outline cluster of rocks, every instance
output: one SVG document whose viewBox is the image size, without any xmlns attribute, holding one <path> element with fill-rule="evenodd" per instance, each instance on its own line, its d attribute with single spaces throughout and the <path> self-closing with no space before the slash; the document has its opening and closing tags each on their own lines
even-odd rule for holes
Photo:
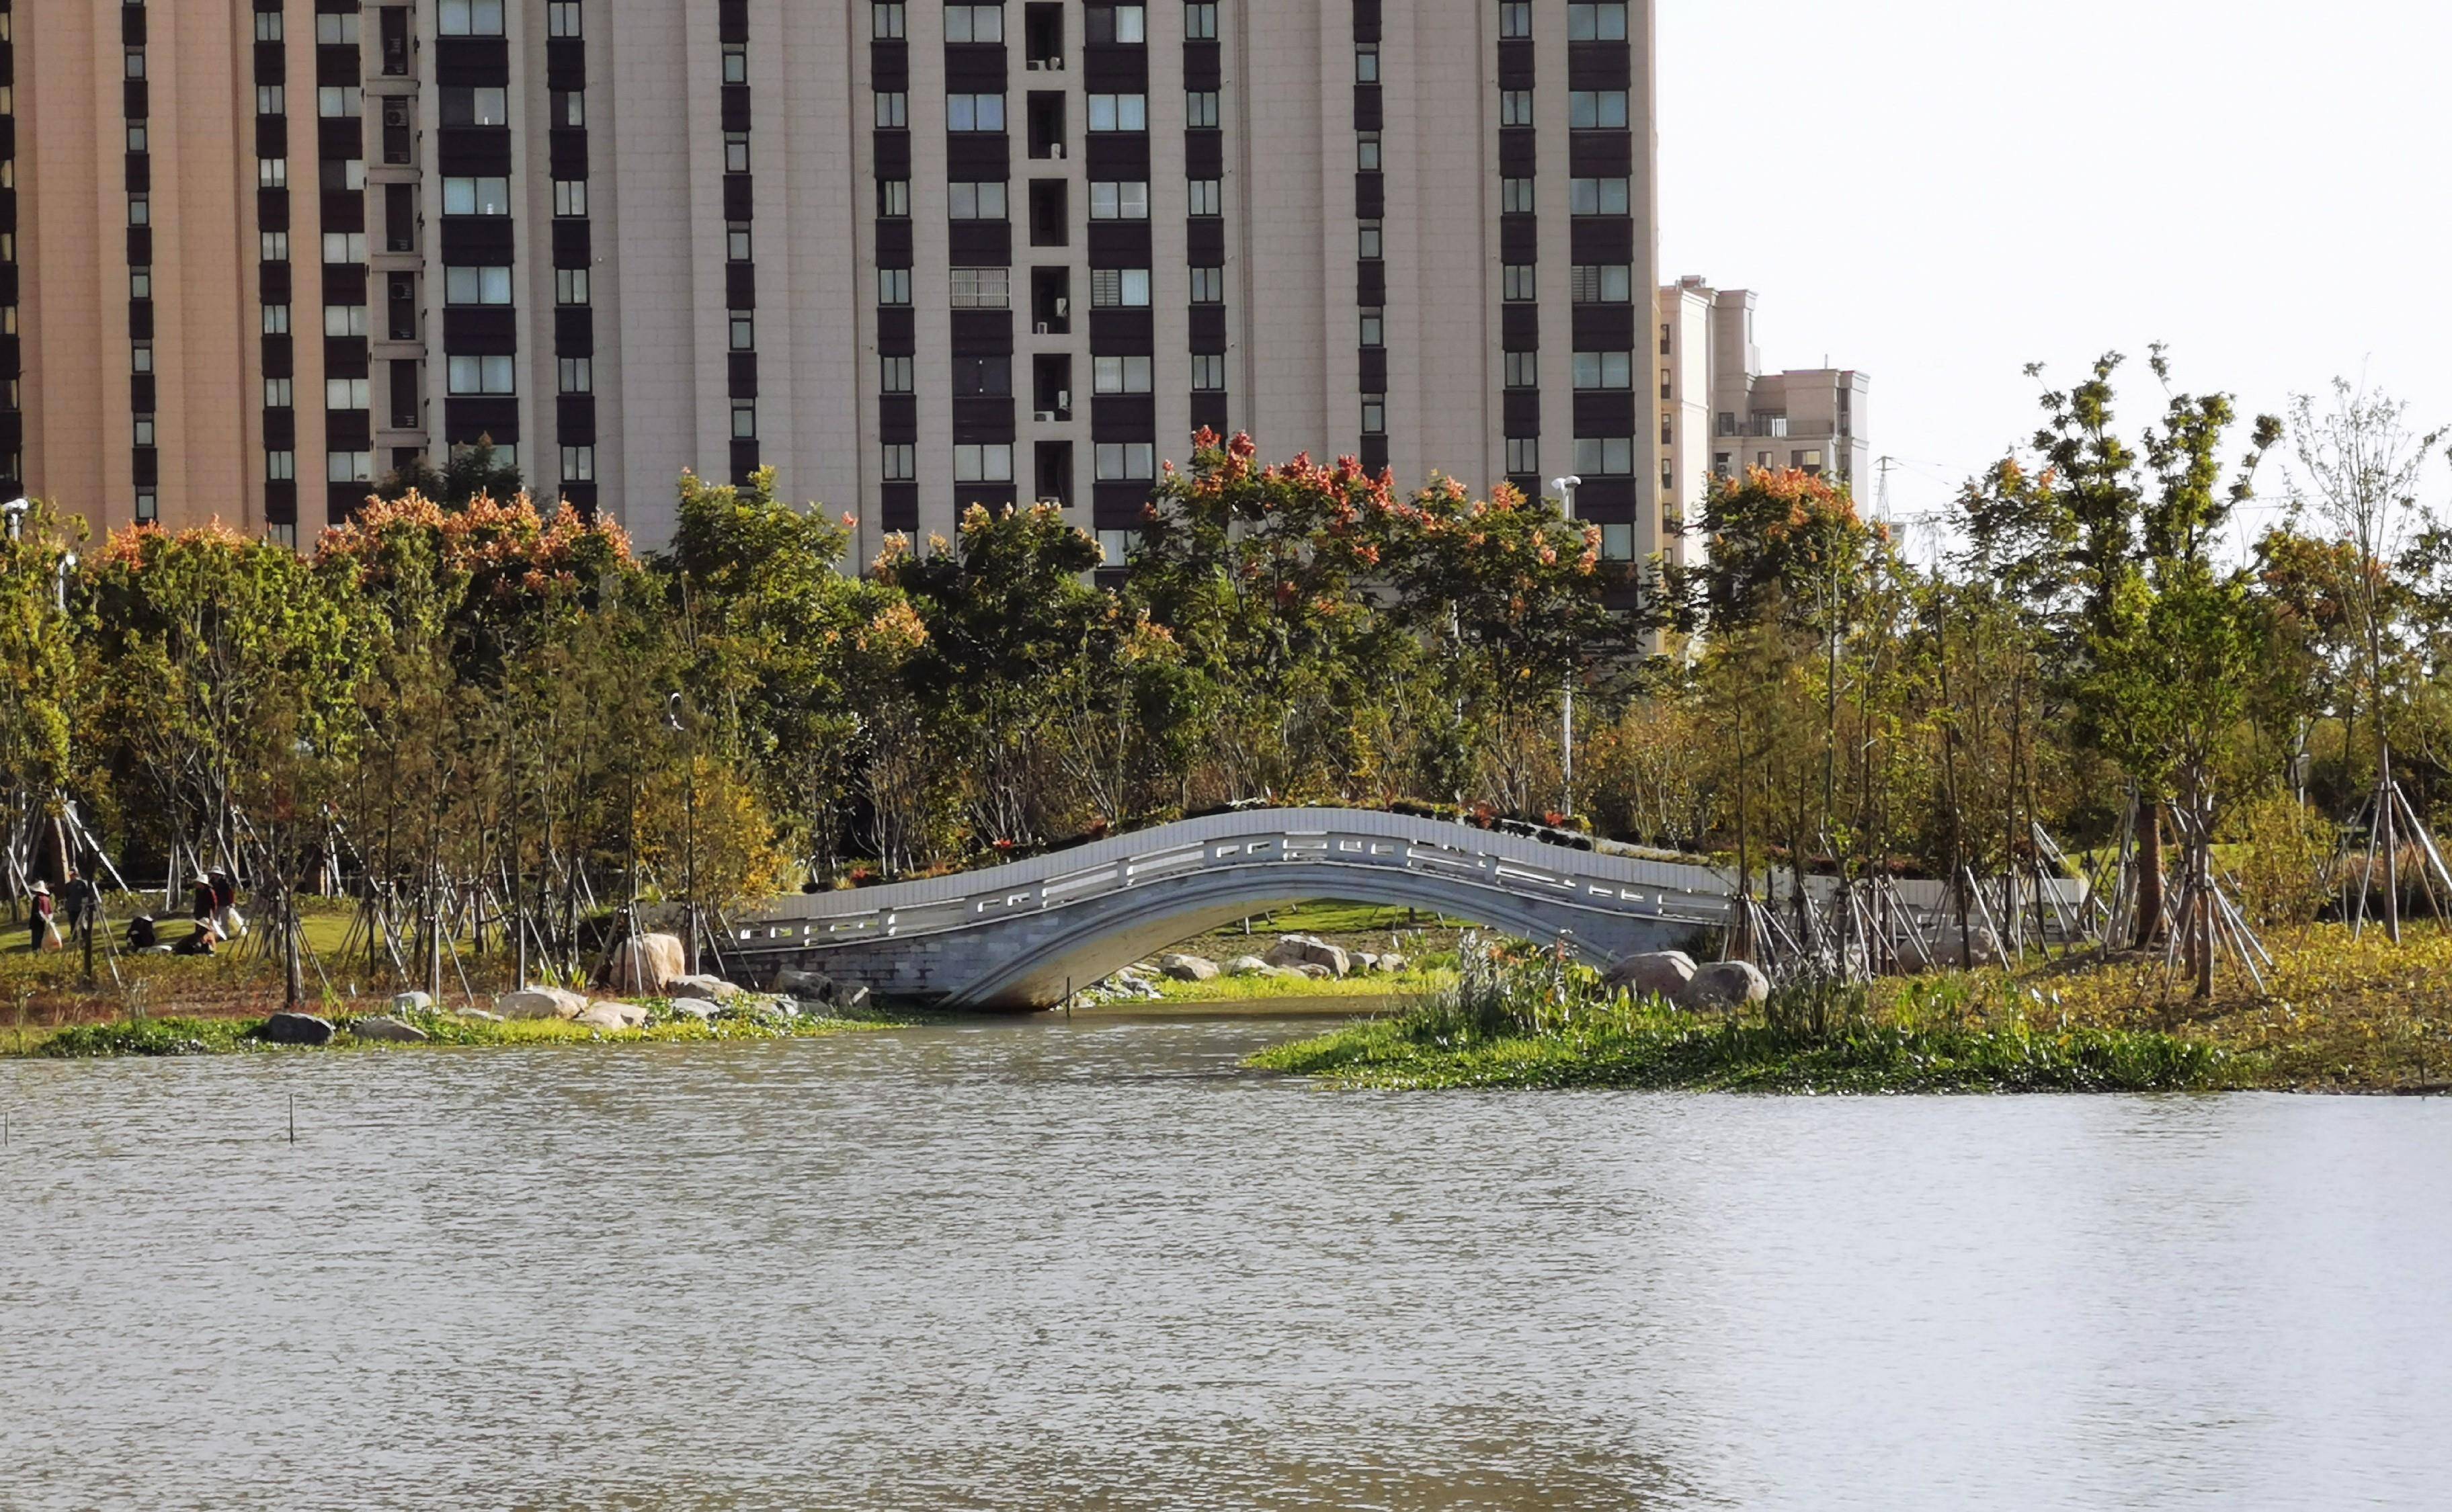
<svg viewBox="0 0 2452 1512">
<path fill-rule="evenodd" d="M 1152 973 L 1183 982 L 1206 982 L 1221 976 L 1333 979 L 1404 971 L 1407 961 L 1400 953 L 1351 951 L 1311 935 L 1283 935 L 1262 955 L 1238 955 L 1220 964 L 1200 956 L 1173 952 L 1158 957 L 1154 967 L 1137 965 L 1111 980 L 1153 998 L 1158 994 Z"/>
<path fill-rule="evenodd" d="M 1632 955 L 1617 962 L 1604 974 L 1604 985 L 1646 996 L 1656 996 L 1683 1010 L 1735 1009 L 1765 1002 L 1770 990 L 1767 976 L 1750 962 L 1726 961 L 1700 966 L 1683 952 L 1663 952 Z"/>
</svg>

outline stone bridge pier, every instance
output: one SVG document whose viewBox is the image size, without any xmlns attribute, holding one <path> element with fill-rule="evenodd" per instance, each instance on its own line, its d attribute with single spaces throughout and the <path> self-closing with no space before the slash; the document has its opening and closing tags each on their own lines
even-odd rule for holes
<svg viewBox="0 0 2452 1512">
<path fill-rule="evenodd" d="M 1632 952 L 1683 947 L 1725 919 L 1731 880 L 1711 869 L 1565 848 L 1433 820 L 1361 810 L 1252 810 L 1180 822 L 980 872 L 875 888 L 794 896 L 738 923 L 724 948 L 728 962 L 763 980 L 785 965 L 868 986 L 876 994 L 960 1009 L 1041 1010 L 1168 945 L 1269 909 L 1326 897 L 1411 908 L 1468 920 L 1538 943 L 1562 943 L 1585 961 L 1603 966 Z"/>
</svg>

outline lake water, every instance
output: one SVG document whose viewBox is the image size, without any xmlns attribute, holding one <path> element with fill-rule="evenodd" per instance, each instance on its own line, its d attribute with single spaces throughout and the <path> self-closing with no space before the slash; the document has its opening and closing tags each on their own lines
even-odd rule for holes
<svg viewBox="0 0 2452 1512">
<path fill-rule="evenodd" d="M 0 1063 L 10 1141 L 0 1167 L 0 1508 L 818 1508 L 2439 1507 L 2452 1503 L 2452 1104 L 2287 1098 L 1783 1100 L 1661 1095 L 1352 1095 L 1236 1071 L 1246 1052 L 1315 1026 L 1267 1019 L 1083 1017 L 791 1043 L 602 1051 L 376 1053 L 95 1064 Z"/>
</svg>

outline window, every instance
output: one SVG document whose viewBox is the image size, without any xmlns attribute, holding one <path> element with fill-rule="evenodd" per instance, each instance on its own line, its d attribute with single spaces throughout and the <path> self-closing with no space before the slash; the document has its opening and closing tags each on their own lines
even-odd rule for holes
<svg viewBox="0 0 2452 1512">
<path fill-rule="evenodd" d="M 557 391 L 563 394 L 586 394 L 592 392 L 592 357 L 564 357 L 557 360 Z"/>
<path fill-rule="evenodd" d="M 950 270 L 950 302 L 953 308 L 979 308 L 1001 309 L 1010 307 L 1010 269 L 1003 267 L 957 267 Z"/>
<path fill-rule="evenodd" d="M 883 218 L 907 218 L 910 213 L 910 186 L 908 180 L 897 179 L 878 180 L 878 215 Z"/>
<path fill-rule="evenodd" d="M 285 304 L 268 304 L 263 306 L 262 330 L 265 335 L 287 335 L 290 330 L 290 306 Z"/>
<path fill-rule="evenodd" d="M 1361 399 L 1361 430 L 1363 434 L 1373 436 L 1384 435 L 1387 431 L 1385 394 L 1364 394 Z"/>
<path fill-rule="evenodd" d="M 1533 112 L 1533 93 L 1528 89 L 1501 89 L 1501 127 L 1530 127 L 1534 125 Z"/>
<path fill-rule="evenodd" d="M 1101 565 L 1111 567 L 1123 565 L 1128 560 L 1133 532 L 1123 529 L 1101 529 L 1097 532 L 1097 540 L 1100 554 Z"/>
<path fill-rule="evenodd" d="M 1226 388 L 1226 357 L 1222 354 L 1209 354 L 1196 353 L 1191 358 L 1192 389 L 1196 392 L 1223 392 Z"/>
<path fill-rule="evenodd" d="M 1380 82 L 1380 49 L 1375 42 L 1356 45 L 1355 58 L 1355 82 L 1362 84 L 1375 84 Z"/>
<path fill-rule="evenodd" d="M 1507 39 L 1529 39 L 1532 35 L 1531 5 L 1528 0 L 1503 0 L 1499 8 L 1500 17 L 1499 35 Z"/>
<path fill-rule="evenodd" d="M 945 10 L 946 41 L 950 43 L 998 43 L 1004 40 L 1001 5 L 949 5 Z"/>
<path fill-rule="evenodd" d="M 1571 180 L 1570 207 L 1573 215 L 1623 215 L 1630 212 L 1630 181 L 1624 177 L 1612 178 L 1578 178 Z"/>
<path fill-rule="evenodd" d="M 146 55 L 143 48 L 131 48 L 124 50 L 124 62 L 125 77 L 131 80 L 143 80 L 146 76 Z"/>
<path fill-rule="evenodd" d="M 372 453 L 366 451 L 336 451 L 327 453 L 327 482 L 368 482 L 372 481 Z"/>
<path fill-rule="evenodd" d="M 1502 179 L 1502 213 L 1514 214 L 1533 213 L 1537 210 L 1536 181 L 1531 178 L 1511 177 Z"/>
<path fill-rule="evenodd" d="M 749 138 L 747 132 L 725 132 L 723 138 L 724 170 L 728 173 L 743 173 L 750 171 Z"/>
<path fill-rule="evenodd" d="M 363 115 L 363 89 L 357 87 L 323 86 L 317 89 L 318 116 L 326 119 L 354 119 Z"/>
<path fill-rule="evenodd" d="M 1376 261 L 1384 258 L 1384 240 L 1383 222 L 1376 220 L 1367 220 L 1357 223 L 1357 256 L 1364 260 Z"/>
<path fill-rule="evenodd" d="M 1607 560 L 1623 561 L 1631 560 L 1633 556 L 1632 535 L 1634 530 L 1631 523 L 1618 522 L 1602 524 L 1601 555 Z"/>
<path fill-rule="evenodd" d="M 1364 347 L 1379 347 L 1385 345 L 1385 320 L 1384 307 L 1363 307 L 1359 313 L 1359 344 Z"/>
<path fill-rule="evenodd" d="M 754 401 L 736 401 L 731 403 L 731 437 L 736 440 L 755 440 L 758 434 L 757 410 Z"/>
<path fill-rule="evenodd" d="M 548 36 L 558 38 L 578 38 L 583 35 L 580 0 L 551 0 L 547 8 Z"/>
<path fill-rule="evenodd" d="M 1219 127 L 1219 93 L 1213 90 L 1187 91 L 1186 102 L 1186 128 L 1216 128 Z"/>
<path fill-rule="evenodd" d="M 446 215 L 479 215 L 499 216 L 510 214 L 508 179 L 504 177 L 445 177 L 443 181 L 443 213 Z"/>
<path fill-rule="evenodd" d="M 352 265 L 366 263 L 367 255 L 366 239 L 364 232 L 325 232 L 322 237 L 322 260 L 326 265 Z"/>
<path fill-rule="evenodd" d="M 874 126 L 882 129 L 906 129 L 908 125 L 908 94 L 902 91 L 879 91 L 874 96 Z"/>
<path fill-rule="evenodd" d="M 1217 36 L 1217 6 L 1214 3 L 1187 3 L 1184 9 L 1184 35 L 1187 40 L 1215 40 Z"/>
<path fill-rule="evenodd" d="M 1632 472 L 1633 444 L 1631 437 L 1576 438 L 1574 470 L 1578 475 L 1596 476 L 1626 476 Z"/>
<path fill-rule="evenodd" d="M 1222 304 L 1225 297 L 1222 266 L 1196 266 L 1190 269 L 1190 303 L 1196 304 Z"/>
<path fill-rule="evenodd" d="M 158 495 L 153 489 L 138 489 L 134 497 L 134 520 L 139 523 L 152 523 L 158 519 Z M 272 524 L 267 527 L 278 543 L 294 548 L 296 525 L 292 522 Z M 9 465 L 12 472 L 17 469 L 13 459 Z M 5 28 L 0 28 L 0 34 L 5 34 Z"/>
<path fill-rule="evenodd" d="M 916 447 L 910 443 L 886 443 L 881 448 L 882 478 L 887 481 L 909 481 L 916 479 Z M 899 11 L 901 8 L 898 6 L 893 8 Z"/>
<path fill-rule="evenodd" d="M 1091 272 L 1093 307 L 1147 307 L 1150 302 L 1150 275 L 1147 269 L 1093 268 Z"/>
<path fill-rule="evenodd" d="M 257 11 L 254 16 L 255 28 L 255 40 L 259 42 L 280 42 L 284 40 L 283 16 L 278 12 Z"/>
<path fill-rule="evenodd" d="M 561 478 L 564 482 L 592 482 L 595 479 L 594 467 L 595 460 L 593 445 L 572 445 L 561 447 Z"/>
<path fill-rule="evenodd" d="M 149 194 L 136 193 L 129 195 L 128 213 L 128 224 L 132 226 L 142 226 L 149 225 Z"/>
<path fill-rule="evenodd" d="M 440 0 L 438 30 L 441 35 L 500 36 L 504 31 L 504 0 Z"/>
<path fill-rule="evenodd" d="M 1092 220 L 1147 220 L 1149 216 L 1149 191 L 1147 182 L 1093 182 L 1090 187 L 1090 215 Z"/>
<path fill-rule="evenodd" d="M 321 13 L 316 16 L 317 43 L 323 46 L 357 46 L 360 41 L 360 15 L 353 8 L 348 11 Z M 495 0 L 497 10 L 494 32 L 500 33 L 499 0 Z M 443 10 L 447 14 L 450 8 L 447 0 Z"/>
<path fill-rule="evenodd" d="M 1156 477 L 1155 445 L 1150 442 L 1098 442 L 1095 448 L 1095 471 L 1097 480 L 1104 481 L 1151 480 Z"/>
<path fill-rule="evenodd" d="M 959 482 L 1009 482 L 1013 481 L 1013 459 L 1011 443 L 989 443 L 985 444 L 958 444 L 954 449 L 955 479 Z"/>
<path fill-rule="evenodd" d="M 1570 92 L 1570 127 L 1578 129 L 1618 129 L 1628 127 L 1629 112 L 1628 92 L 1623 90 L 1575 90 Z"/>
<path fill-rule="evenodd" d="M 1663 324 L 1659 328 L 1659 351 L 1661 356 L 1670 356 L 1672 352 L 1672 326 L 1669 324 Z M 1664 383 L 1668 371 L 1664 369 Z"/>
<path fill-rule="evenodd" d="M 1614 3 L 1589 4 L 1572 3 L 1567 6 L 1569 40 L 1624 40 L 1628 38 L 1628 6 L 1621 0 Z"/>
<path fill-rule="evenodd" d="M 872 38 L 880 40 L 900 40 L 906 36 L 906 6 L 901 3 L 880 3 L 872 5 Z"/>
<path fill-rule="evenodd" d="M 728 346 L 733 351 L 753 351 L 756 345 L 754 310 L 737 309 L 728 312 Z"/>
<path fill-rule="evenodd" d="M 363 410 L 370 408 L 369 379 L 362 378 L 331 378 L 326 380 L 326 410 Z"/>
<path fill-rule="evenodd" d="M 1571 299 L 1575 304 L 1628 304 L 1632 298 L 1631 267 L 1628 265 L 1577 265 L 1571 269 Z"/>
<path fill-rule="evenodd" d="M 752 260 L 752 230 L 749 223 L 736 222 L 727 224 L 726 232 L 727 259 L 733 262 L 747 262 Z"/>
<path fill-rule="evenodd" d="M 344 159 L 323 159 L 319 165 L 322 188 L 327 191 L 340 190 L 361 190 L 365 186 L 364 160 L 355 158 Z"/>
<path fill-rule="evenodd" d="M 511 268 L 506 265 L 452 265 L 445 268 L 445 304 L 457 305 L 496 304 L 504 305 L 511 304 Z"/>
<path fill-rule="evenodd" d="M 1371 172 L 1382 171 L 1383 165 L 1383 140 L 1380 133 L 1374 131 L 1360 133 L 1357 138 L 1357 167 L 1360 171 Z"/>
<path fill-rule="evenodd" d="M 1095 356 L 1093 360 L 1094 394 L 1142 394 L 1152 392 L 1153 359 L 1147 356 Z"/>
<path fill-rule="evenodd" d="M 327 304 L 324 308 L 324 333 L 326 337 L 341 338 L 365 337 L 368 331 L 367 307 L 363 304 Z M 498 270 L 505 275 L 505 299 L 501 303 L 507 303 L 507 268 Z"/>
<path fill-rule="evenodd" d="M 879 289 L 879 304 L 884 306 L 904 307 L 912 304 L 911 270 L 907 268 L 880 268 L 878 272 Z"/>
<path fill-rule="evenodd" d="M 1579 351 L 1573 353 L 1573 386 L 1580 390 L 1624 390 L 1631 387 L 1631 353 L 1620 351 Z"/>
<path fill-rule="evenodd" d="M 747 83 L 746 45 L 742 43 L 727 43 L 722 46 L 721 57 L 722 77 L 724 84 L 739 85 Z"/>
<path fill-rule="evenodd" d="M 1146 9 L 1140 5 L 1091 5 L 1085 12 L 1085 41 L 1095 45 L 1138 45 L 1146 42 Z"/>
<path fill-rule="evenodd" d="M 126 127 L 127 150 L 132 153 L 142 153 L 149 150 L 149 136 L 148 123 L 142 120 L 129 121 Z M 12 86 L 0 84 L 0 114 L 13 114 Z"/>
<path fill-rule="evenodd" d="M 569 218 L 584 217 L 588 214 L 587 196 L 587 182 L 583 179 L 557 179 L 552 181 L 554 213 L 557 217 Z"/>
<path fill-rule="evenodd" d="M 1506 442 L 1506 467 L 1509 474 L 1517 476 L 1539 473 L 1539 449 L 1537 438 L 1509 438 Z"/>
<path fill-rule="evenodd" d="M 1534 265 L 1504 265 L 1502 270 L 1502 296 L 1505 301 L 1516 303 L 1536 301 L 1538 297 Z"/>
<path fill-rule="evenodd" d="M 909 394 L 915 392 L 915 359 L 907 356 L 884 356 L 880 358 L 880 392 L 890 394 Z"/>
<path fill-rule="evenodd" d="M 288 235 L 287 231 L 265 231 L 260 233 L 260 255 L 262 260 L 269 262 L 287 262 L 290 257 Z"/>
<path fill-rule="evenodd" d="M 267 450 L 266 454 L 266 475 L 268 481 L 283 481 L 295 480 L 295 453 L 291 450 Z"/>
<path fill-rule="evenodd" d="M 140 414 L 133 417 L 133 445 L 140 447 L 150 447 L 156 444 L 156 429 L 154 417 L 149 414 Z"/>
<path fill-rule="evenodd" d="M 1523 389 L 1537 388 L 1539 384 L 1538 363 L 1538 351 L 1509 351 L 1504 354 L 1505 371 L 1505 386 L 1512 389 Z"/>
<path fill-rule="evenodd" d="M 590 276 L 587 268 L 557 268 L 555 272 L 556 289 L 556 304 L 563 306 L 583 306 L 590 304 Z"/>
<path fill-rule="evenodd" d="M 549 125 L 559 127 L 583 127 L 585 123 L 584 90 L 554 90 L 549 93 Z"/>
<path fill-rule="evenodd" d="M 1003 93 L 972 93 L 968 94 L 950 94 L 947 98 L 947 124 L 949 131 L 959 132 L 982 131 L 987 133 L 1005 129 L 1004 97 Z"/>
<path fill-rule="evenodd" d="M 259 115 L 280 115 L 286 112 L 285 87 L 280 85 L 258 85 L 255 89 L 256 110 Z"/>
<path fill-rule="evenodd" d="M 975 183 L 954 183 L 949 186 L 949 213 L 951 219 L 959 221 L 979 220 L 999 221 L 1008 218 L 1007 185 L 1001 181 L 983 181 Z"/>
<path fill-rule="evenodd" d="M 1146 94 L 1107 94 L 1094 93 L 1088 96 L 1088 129 L 1092 131 L 1138 131 L 1147 129 Z"/>
<path fill-rule="evenodd" d="M 289 378 L 265 378 L 264 383 L 264 405 L 268 408 L 287 408 L 293 405 L 293 380 Z"/>
<path fill-rule="evenodd" d="M 285 188 L 287 185 L 287 159 L 279 157 L 258 159 L 259 188 Z"/>
<path fill-rule="evenodd" d="M 506 89 L 497 87 L 445 88 L 440 90 L 441 124 L 445 127 L 500 127 L 507 125 Z"/>
</svg>

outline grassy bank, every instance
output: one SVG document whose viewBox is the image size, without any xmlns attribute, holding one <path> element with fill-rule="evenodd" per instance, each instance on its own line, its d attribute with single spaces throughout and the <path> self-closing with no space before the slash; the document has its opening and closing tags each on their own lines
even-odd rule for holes
<svg viewBox="0 0 2452 1512">
<path fill-rule="evenodd" d="M 693 1043 L 821 1037 L 901 1025 L 884 1016 L 787 1018 L 773 1012 L 745 1013 L 706 1022 L 672 1014 L 664 1004 L 649 1001 L 650 1023 L 636 1031 L 605 1031 L 554 1019 L 493 1022 L 431 1011 L 385 1014 L 409 1024 L 428 1035 L 425 1044 L 358 1038 L 344 1026 L 325 1050 L 418 1051 L 441 1047 L 525 1047 L 601 1044 Z M 0 1053 L 63 1059 L 290 1052 L 295 1049 L 257 1039 L 263 1017 L 166 1017 L 71 1025 L 30 1031 L 21 1038 L 0 1033 Z"/>
<path fill-rule="evenodd" d="M 2345 929 L 2313 927 L 2277 933 L 2264 994 L 2242 972 L 2223 974 L 2213 1000 L 2197 1004 L 2169 983 L 2160 956 L 2037 965 L 1818 992 L 1784 992 L 1760 1010 L 1738 1015 L 1698 1015 L 1603 993 L 1591 974 L 1531 961 L 1497 967 L 1471 964 L 1456 984 L 1413 1000 L 1402 1013 L 1265 1051 L 1253 1064 L 1346 1086 L 1399 1089 L 1598 1087 L 1801 1092 L 2111 1091 L 2269 1089 L 2375 1091 L 2445 1090 L 2452 1074 L 2452 937 L 2417 931 L 2397 950 L 2373 935 L 2353 945 Z"/>
</svg>

